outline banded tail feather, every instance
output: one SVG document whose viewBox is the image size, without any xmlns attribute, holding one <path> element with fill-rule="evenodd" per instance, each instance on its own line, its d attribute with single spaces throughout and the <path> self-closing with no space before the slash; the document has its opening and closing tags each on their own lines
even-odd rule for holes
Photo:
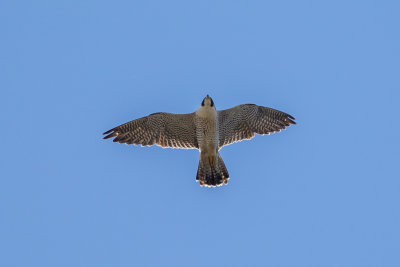
<svg viewBox="0 0 400 267">
<path fill-rule="evenodd" d="M 223 184 L 228 184 L 229 174 L 220 154 L 219 155 L 218 151 L 216 155 L 206 155 L 203 153 L 200 154 L 200 158 L 199 163 L 196 179 L 200 184 L 202 186 L 211 187 L 220 186 Z"/>
</svg>

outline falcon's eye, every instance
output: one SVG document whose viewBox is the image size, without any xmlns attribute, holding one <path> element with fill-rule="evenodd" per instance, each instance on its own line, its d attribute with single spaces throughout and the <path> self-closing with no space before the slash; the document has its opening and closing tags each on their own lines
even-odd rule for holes
<svg viewBox="0 0 400 267">
<path fill-rule="evenodd" d="M 214 103 L 212 99 L 211 100 L 211 107 L 215 106 L 214 105 Z"/>
<path fill-rule="evenodd" d="M 204 99 L 201 104 L 201 106 L 204 106 Z"/>
</svg>

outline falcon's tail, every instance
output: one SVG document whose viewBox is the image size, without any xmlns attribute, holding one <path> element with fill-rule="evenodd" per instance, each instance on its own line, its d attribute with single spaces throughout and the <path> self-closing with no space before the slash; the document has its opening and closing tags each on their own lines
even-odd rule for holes
<svg viewBox="0 0 400 267">
<path fill-rule="evenodd" d="M 199 181 L 201 186 L 206 185 L 204 186 L 210 187 L 221 186 L 223 183 L 228 184 L 229 175 L 225 165 L 218 151 L 217 154 L 210 156 L 203 153 L 200 154 L 200 159 L 196 179 L 196 181 Z"/>
</svg>

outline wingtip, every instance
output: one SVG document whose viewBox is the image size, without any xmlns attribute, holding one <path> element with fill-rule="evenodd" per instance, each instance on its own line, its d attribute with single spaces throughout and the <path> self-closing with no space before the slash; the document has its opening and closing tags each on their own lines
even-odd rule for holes
<svg viewBox="0 0 400 267">
<path fill-rule="evenodd" d="M 106 132 L 103 134 L 108 134 L 107 136 L 103 137 L 103 139 L 109 139 L 110 138 L 119 135 L 115 132 L 111 132 L 114 130 L 111 130 Z M 111 133 L 109 134 L 107 133 Z"/>
<path fill-rule="evenodd" d="M 114 129 L 111 129 L 103 133 L 103 135 L 105 135 L 110 133 L 116 128 L 112 128 Z"/>
<path fill-rule="evenodd" d="M 296 122 L 294 120 L 296 119 L 294 117 L 288 114 L 287 113 L 287 117 L 286 120 L 291 124 L 296 124 Z"/>
</svg>

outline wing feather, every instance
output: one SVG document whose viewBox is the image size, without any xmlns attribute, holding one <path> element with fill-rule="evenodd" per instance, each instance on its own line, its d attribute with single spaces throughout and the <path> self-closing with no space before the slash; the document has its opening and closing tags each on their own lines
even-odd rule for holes
<svg viewBox="0 0 400 267">
<path fill-rule="evenodd" d="M 194 113 L 187 114 L 155 113 L 148 116 L 134 120 L 116 127 L 105 132 L 104 135 L 106 135 L 103 139 L 113 138 L 114 136 L 113 142 L 141 145 L 143 146 L 158 145 L 164 147 L 197 149 L 198 147 L 197 140 L 195 132 Z"/>
<path fill-rule="evenodd" d="M 230 109 L 218 111 L 219 129 L 219 148 L 220 148 L 226 145 L 246 139 L 250 139 L 254 137 L 255 133 L 263 135 L 281 131 L 292 124 L 296 124 L 295 118 L 288 114 L 271 108 L 249 104 L 242 105 L 239 105 Z"/>
</svg>

